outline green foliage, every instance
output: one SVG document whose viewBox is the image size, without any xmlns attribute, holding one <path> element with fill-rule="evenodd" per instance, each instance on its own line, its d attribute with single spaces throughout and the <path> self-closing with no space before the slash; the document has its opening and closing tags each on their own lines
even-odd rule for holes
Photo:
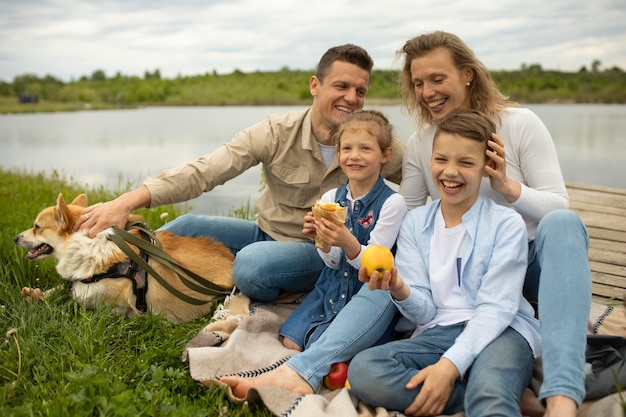
<svg viewBox="0 0 626 417">
<path fill-rule="evenodd" d="M 542 70 L 541 66 L 535 64 L 518 71 L 500 71 L 491 73 L 494 79 L 502 91 L 516 101 L 521 102 L 543 103 L 558 102 L 583 103 L 626 103 L 626 74 L 618 68 L 609 69 L 602 72 L 596 71 L 589 72 L 584 69 L 575 73 Z"/>
<path fill-rule="evenodd" d="M 159 69 L 145 72 L 144 77 L 126 76 L 119 73 L 110 78 L 101 70 L 96 70 L 89 77 L 83 76 L 77 81 L 65 83 L 49 75 L 42 78 L 29 74 L 16 77 L 12 83 L 0 82 L 0 112 L 50 111 L 51 102 L 58 106 L 71 105 L 71 109 L 128 107 L 143 105 L 198 105 L 213 106 L 236 105 L 294 105 L 310 103 L 309 80 L 314 71 L 291 70 L 284 68 L 279 71 L 245 73 L 237 69 L 230 74 L 208 73 L 201 75 L 162 79 Z M 539 64 L 523 65 L 518 71 L 493 71 L 492 75 L 503 92 L 514 100 L 522 102 L 626 103 L 626 74 L 622 69 L 615 67 L 600 71 L 600 62 L 593 62 L 591 72 L 584 67 L 578 72 L 545 71 Z M 398 70 L 373 70 L 368 95 L 369 100 L 399 100 Z M 17 105 L 17 95 L 25 92 L 36 94 L 40 100 L 37 105 Z M 59 110 L 68 110 L 65 106 Z"/>
<path fill-rule="evenodd" d="M 33 219 L 40 210 L 55 203 L 59 192 L 70 200 L 84 191 L 91 203 L 112 199 L 122 190 L 113 193 L 102 188 L 91 190 L 71 179 L 67 180 L 57 173 L 49 177 L 38 174 L 0 170 L 0 228 L 2 238 L 0 242 L 0 416 L 225 416 L 272 415 L 265 407 L 254 405 L 234 405 L 227 400 L 223 391 L 217 388 L 207 388 L 195 382 L 189 375 L 188 364 L 181 361 L 181 354 L 186 343 L 206 325 L 209 318 L 174 326 L 159 316 L 147 315 L 131 319 L 112 314 L 106 306 L 91 312 L 80 307 L 70 298 L 67 286 L 55 271 L 55 260 L 49 259 L 34 263 L 24 258 L 24 250 L 13 245 L 13 236 L 32 225 Z M 61 285 L 65 288 L 43 301 L 32 304 L 21 298 L 20 289 L 25 286 L 36 286 L 47 289 Z M 155 210 L 138 211 L 154 229 L 162 225 L 161 214 L 168 211 L 172 219 L 184 211 L 177 207 L 168 206 Z"/>
</svg>

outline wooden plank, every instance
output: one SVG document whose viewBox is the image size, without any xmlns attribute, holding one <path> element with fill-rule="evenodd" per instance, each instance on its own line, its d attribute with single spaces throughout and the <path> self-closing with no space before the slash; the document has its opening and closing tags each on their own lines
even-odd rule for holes
<svg viewBox="0 0 626 417">
<path fill-rule="evenodd" d="M 626 242 L 626 232 L 611 230 L 603 228 L 592 227 L 587 225 L 587 229 L 589 237 L 601 240 L 620 242 Z"/>
<path fill-rule="evenodd" d="M 626 293 L 626 289 L 611 286 L 597 283 L 593 282 L 592 285 L 592 291 L 593 295 L 599 296 L 605 298 L 622 299 Z"/>
<path fill-rule="evenodd" d="M 621 195 L 626 197 L 626 189 L 621 188 L 598 185 L 584 183 L 572 182 L 566 182 L 566 188 L 574 190 L 579 190 L 598 191 L 603 193 L 607 193 Z"/>
<path fill-rule="evenodd" d="M 569 200 L 572 202 L 591 202 L 602 206 L 615 207 L 624 207 L 623 203 L 626 199 L 626 196 L 613 193 L 604 193 L 598 190 L 584 190 L 568 189 Z"/>
<path fill-rule="evenodd" d="M 624 253 L 617 252 L 598 249 L 594 247 L 590 247 L 589 252 L 589 259 L 597 262 L 601 262 L 607 264 L 615 265 L 620 266 L 626 266 L 625 262 Z"/>
<path fill-rule="evenodd" d="M 592 271 L 592 281 L 596 283 L 612 286 L 613 287 L 622 289 L 626 295 L 626 279 L 625 277 L 607 274 L 595 271 Z"/>
<path fill-rule="evenodd" d="M 590 260 L 589 262 L 591 270 L 608 274 L 612 275 L 626 278 L 626 267 L 618 265 L 612 264 L 607 263 L 594 260 Z"/>
<path fill-rule="evenodd" d="M 587 212 L 583 211 L 581 212 L 574 210 L 581 218 L 585 224 L 589 227 L 595 227 L 609 229 L 609 230 L 626 231 L 626 217 L 624 217 L 608 214 Z"/>
<path fill-rule="evenodd" d="M 619 216 L 626 216 L 626 200 L 624 206 L 618 207 L 613 207 L 604 205 L 600 205 L 595 202 L 591 202 L 578 200 L 578 201 L 570 199 L 570 209 L 577 212 L 585 212 L 598 213 L 609 214 Z"/>
<path fill-rule="evenodd" d="M 623 299 L 626 295 L 626 189 L 575 183 L 566 183 L 570 200 L 570 208 L 578 214 L 586 225 L 590 238 L 589 260 L 592 277 L 592 296 L 595 303 L 612 299 Z"/>
<path fill-rule="evenodd" d="M 614 241 L 603 239 L 590 238 L 590 246 L 594 248 L 594 249 L 617 253 L 617 254 L 621 255 L 622 263 L 626 263 L 626 242 Z"/>
</svg>

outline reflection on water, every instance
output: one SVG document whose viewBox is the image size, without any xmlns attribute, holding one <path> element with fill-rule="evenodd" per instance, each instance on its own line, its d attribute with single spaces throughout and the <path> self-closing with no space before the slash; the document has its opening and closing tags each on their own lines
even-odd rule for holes
<svg viewBox="0 0 626 417">
<path fill-rule="evenodd" d="M 4 168 L 20 168 L 35 172 L 49 172 L 56 170 L 89 186 L 103 185 L 113 190 L 130 181 L 136 187 L 144 177 L 195 159 L 228 141 L 237 131 L 261 120 L 271 113 L 281 113 L 301 107 L 191 107 L 187 108 L 151 108 L 128 110 L 16 115 L 0 115 L 0 165 Z M 572 181 L 626 187 L 625 149 L 626 105 L 530 105 L 531 109 L 537 113 L 547 125 L 555 141 L 566 181 Z M 254 201 L 260 186 L 260 167 L 256 166 L 234 180 L 191 202 L 196 213 L 225 214 L 229 210 Z M 378 106 L 389 117 L 399 137 L 406 141 L 414 129 L 414 121 L 402 113 L 400 106 Z"/>
</svg>

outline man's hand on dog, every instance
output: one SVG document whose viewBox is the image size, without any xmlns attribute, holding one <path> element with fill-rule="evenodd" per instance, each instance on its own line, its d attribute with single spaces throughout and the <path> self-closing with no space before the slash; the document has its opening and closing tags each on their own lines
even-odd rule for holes
<svg viewBox="0 0 626 417">
<path fill-rule="evenodd" d="M 148 207 L 150 204 L 150 193 L 146 187 L 141 187 L 137 189 L 123 194 L 117 198 L 108 202 L 98 204 L 88 207 L 83 211 L 82 215 L 77 218 L 72 228 L 73 232 L 82 229 L 88 229 L 88 237 L 92 238 L 102 231 L 113 226 L 124 228 L 129 216 L 133 210 L 142 207 Z"/>
</svg>

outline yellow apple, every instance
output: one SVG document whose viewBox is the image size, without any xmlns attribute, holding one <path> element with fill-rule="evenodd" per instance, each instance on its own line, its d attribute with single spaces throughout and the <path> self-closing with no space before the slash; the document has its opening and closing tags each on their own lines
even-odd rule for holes
<svg viewBox="0 0 626 417">
<path fill-rule="evenodd" d="M 372 275 L 374 271 L 379 271 L 380 275 L 385 271 L 390 271 L 394 266 L 394 258 L 392 253 L 387 247 L 380 245 L 369 245 L 364 251 L 361 258 L 362 263 L 366 268 L 368 276 Z"/>
</svg>

